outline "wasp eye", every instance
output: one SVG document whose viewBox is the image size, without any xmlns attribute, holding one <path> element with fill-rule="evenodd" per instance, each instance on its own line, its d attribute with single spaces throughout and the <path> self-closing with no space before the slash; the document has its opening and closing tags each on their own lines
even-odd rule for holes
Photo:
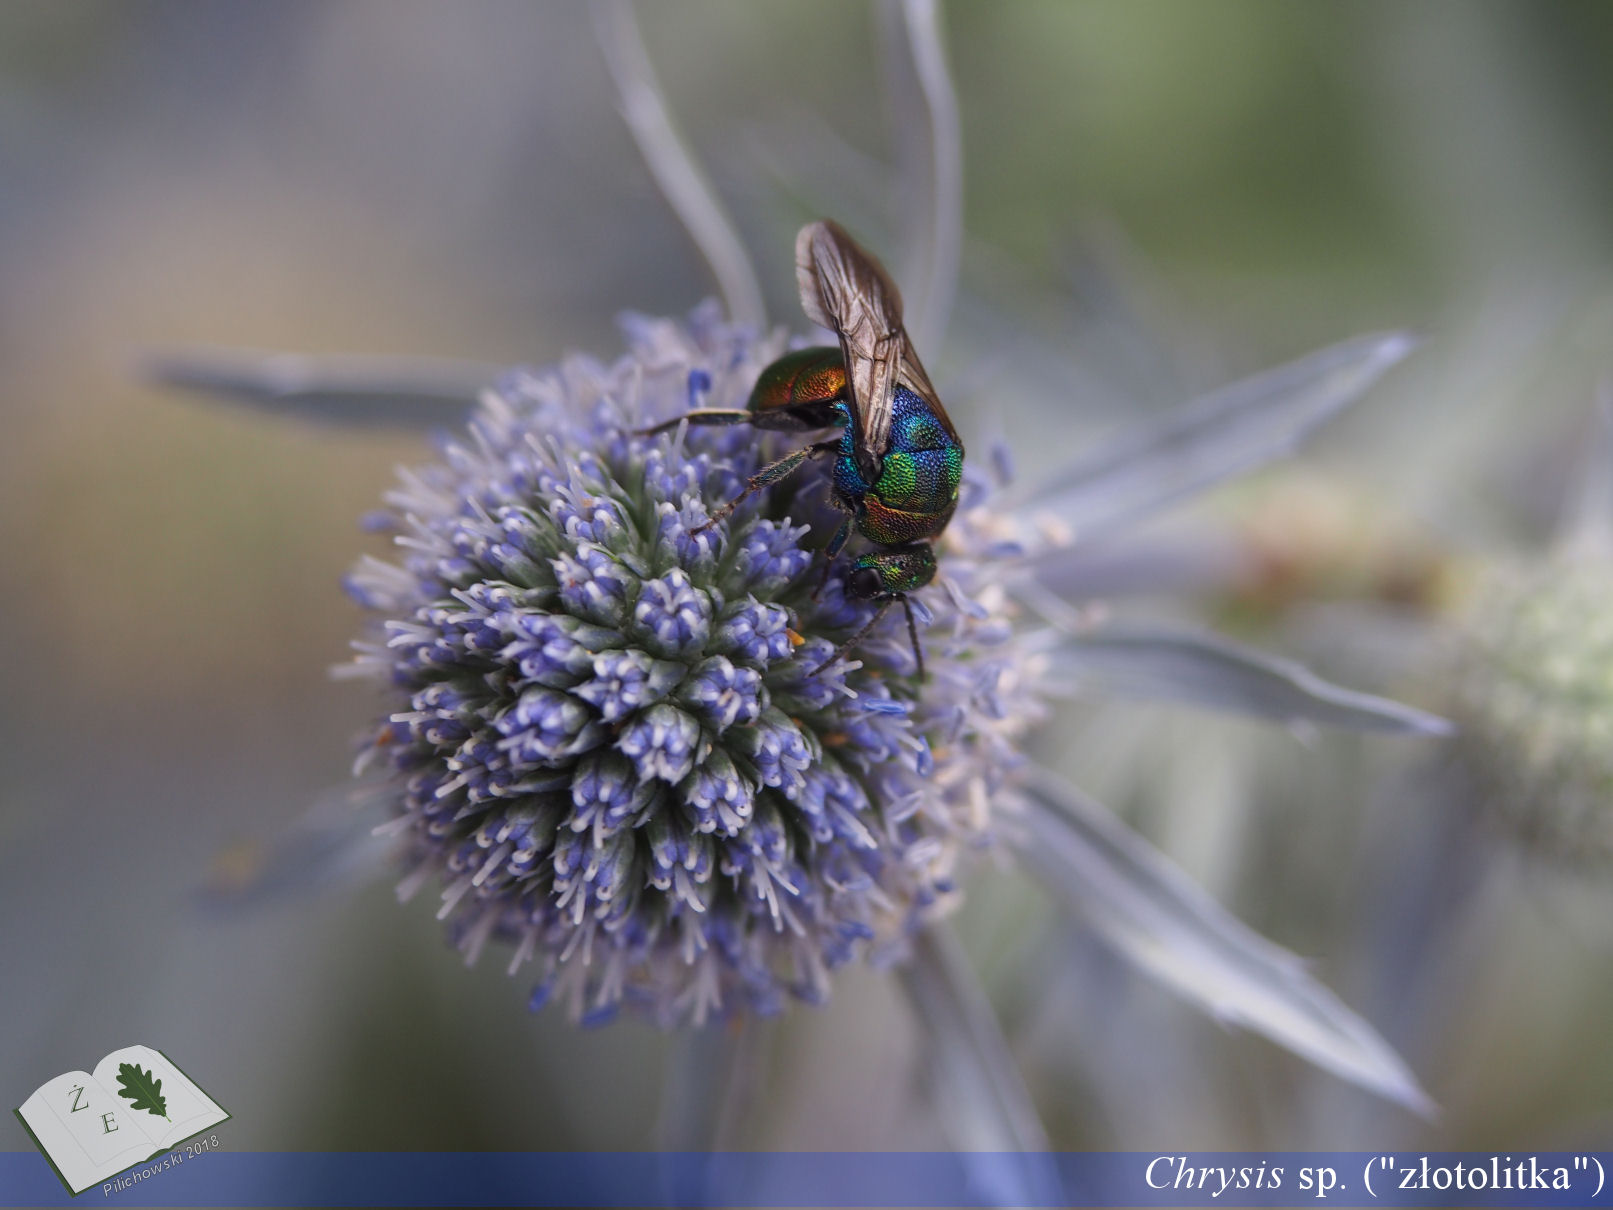
<svg viewBox="0 0 1613 1210">
<path fill-rule="evenodd" d="M 858 567 L 851 572 L 848 578 L 847 589 L 848 595 L 856 599 L 870 599 L 884 594 L 884 586 L 882 578 L 873 567 Z"/>
</svg>

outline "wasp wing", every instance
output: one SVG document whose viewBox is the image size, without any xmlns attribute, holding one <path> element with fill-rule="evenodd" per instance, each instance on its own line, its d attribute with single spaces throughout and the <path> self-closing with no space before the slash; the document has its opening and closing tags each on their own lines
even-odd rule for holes
<svg viewBox="0 0 1613 1210">
<path fill-rule="evenodd" d="M 833 221 L 821 221 L 802 228 L 796 242 L 797 281 L 804 313 L 814 322 L 837 333 L 847 369 L 854 442 L 859 467 L 870 480 L 876 478 L 891 427 L 893 395 L 909 344 L 902 326 L 902 305 L 899 291 L 880 265 Z"/>
<path fill-rule="evenodd" d="M 877 260 L 860 247 L 838 224 L 827 220 L 805 226 L 798 235 L 796 250 L 797 281 L 804 313 L 814 322 L 838 334 L 847 369 L 858 465 L 870 482 L 877 477 L 880 461 L 889 439 L 895 387 L 901 382 L 922 396 L 954 440 L 959 439 L 903 327 L 900 292 Z"/>
</svg>

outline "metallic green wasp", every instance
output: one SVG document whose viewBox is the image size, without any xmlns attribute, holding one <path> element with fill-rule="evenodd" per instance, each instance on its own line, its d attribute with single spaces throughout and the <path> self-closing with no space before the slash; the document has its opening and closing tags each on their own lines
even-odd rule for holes
<svg viewBox="0 0 1613 1210">
<path fill-rule="evenodd" d="M 745 409 L 698 409 L 644 432 L 651 435 L 681 424 L 751 424 L 759 428 L 803 432 L 840 427 L 841 435 L 803 447 L 758 470 L 738 497 L 713 514 L 702 529 L 720 522 L 747 496 L 788 476 L 809 460 L 832 456 L 831 500 L 846 516 L 825 549 L 830 562 L 841 552 L 854 528 L 876 548 L 857 557 L 846 579 L 847 596 L 880 603 L 872 619 L 825 663 L 830 665 L 856 646 L 896 602 L 904 607 L 919 676 L 923 677 L 923 660 L 908 594 L 930 583 L 937 569 L 930 541 L 943 532 L 957 507 L 964 448 L 903 328 L 901 296 L 883 268 L 834 222 L 822 221 L 803 227 L 796 240 L 796 271 L 802 306 L 809 319 L 839 336 L 839 346 L 792 351 L 763 370 Z"/>
</svg>

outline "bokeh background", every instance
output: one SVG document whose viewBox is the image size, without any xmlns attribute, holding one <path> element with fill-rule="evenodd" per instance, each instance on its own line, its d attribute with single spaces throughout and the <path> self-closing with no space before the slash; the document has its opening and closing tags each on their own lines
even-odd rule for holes
<svg viewBox="0 0 1613 1210">
<path fill-rule="evenodd" d="M 399 908 L 376 860 L 321 861 L 357 732 L 376 707 L 365 691 L 327 678 L 360 623 L 338 582 L 359 551 L 381 551 L 356 521 L 426 445 L 417 433 L 321 426 L 151 389 L 136 372 L 144 352 L 181 346 L 443 356 L 507 365 L 618 351 L 617 312 L 682 313 L 714 288 L 624 130 L 584 4 L 0 0 L 0 1100 L 136 1040 L 165 1048 L 232 1110 L 234 1149 L 637 1149 L 664 1137 L 668 1040 L 632 1022 L 589 1033 L 524 1010 L 525 986 L 492 960 L 466 972 L 433 921 L 431 895 Z M 1541 557 L 1553 539 L 1613 347 L 1613 8 L 1593 2 L 1021 1 L 944 9 L 964 127 L 967 231 L 962 291 L 945 347 L 923 352 L 973 450 L 1003 436 L 1031 480 L 1099 434 L 1235 377 L 1364 330 L 1410 325 L 1429 338 L 1416 359 L 1292 463 L 1180 510 L 1110 557 L 1116 607 L 1191 616 L 1306 659 L 1342 682 L 1447 710 L 1444 651 L 1488 569 Z M 1076 1148 L 1428 1145 L 1538 1149 L 1606 1139 L 1613 1124 L 1613 940 L 1604 867 L 1563 869 L 1466 820 L 1483 795 L 1451 792 L 1448 752 L 1411 741 L 1303 735 L 1178 711 L 1094 703 L 1061 714 L 1041 749 L 1173 855 L 1241 918 L 1300 954 L 1400 1047 L 1446 1112 L 1436 1124 L 1386 1109 L 1178 1006 L 1068 927 L 1013 873 L 986 869 L 959 921 L 1057 1145 Z M 899 266 L 916 197 L 887 88 L 890 22 L 862 0 L 690 0 L 641 7 L 643 35 L 683 130 L 709 170 L 759 264 L 774 321 L 799 326 L 788 260 L 795 226 L 831 213 Z M 742 1145 L 835 1148 L 926 1146 L 943 1140 L 913 1062 L 912 1021 L 887 977 L 851 970 L 824 1011 L 796 1011 L 770 1030 L 764 1088 Z M 289 832 L 304 844 L 303 870 L 235 903 L 211 896 Z"/>
</svg>

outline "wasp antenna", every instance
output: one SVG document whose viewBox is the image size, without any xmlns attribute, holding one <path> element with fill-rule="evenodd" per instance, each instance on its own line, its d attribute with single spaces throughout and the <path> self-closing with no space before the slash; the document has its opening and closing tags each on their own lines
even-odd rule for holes
<svg viewBox="0 0 1613 1210">
<path fill-rule="evenodd" d="M 925 677 L 923 654 L 918 635 L 914 611 L 907 595 L 903 594 L 899 598 L 901 602 L 906 616 L 906 620 L 916 664 L 916 673 L 918 680 L 922 682 Z"/>
<path fill-rule="evenodd" d="M 655 436 L 673 429 L 684 422 L 684 418 L 680 416 L 670 420 L 648 427 L 630 430 L 629 436 L 640 437 L 648 437 Z"/>
<path fill-rule="evenodd" d="M 681 425 L 726 425 L 752 422 L 754 418 L 750 411 L 742 409 L 701 408 L 691 410 L 652 426 L 631 431 L 632 436 L 652 436 L 675 429 Z"/>
</svg>

